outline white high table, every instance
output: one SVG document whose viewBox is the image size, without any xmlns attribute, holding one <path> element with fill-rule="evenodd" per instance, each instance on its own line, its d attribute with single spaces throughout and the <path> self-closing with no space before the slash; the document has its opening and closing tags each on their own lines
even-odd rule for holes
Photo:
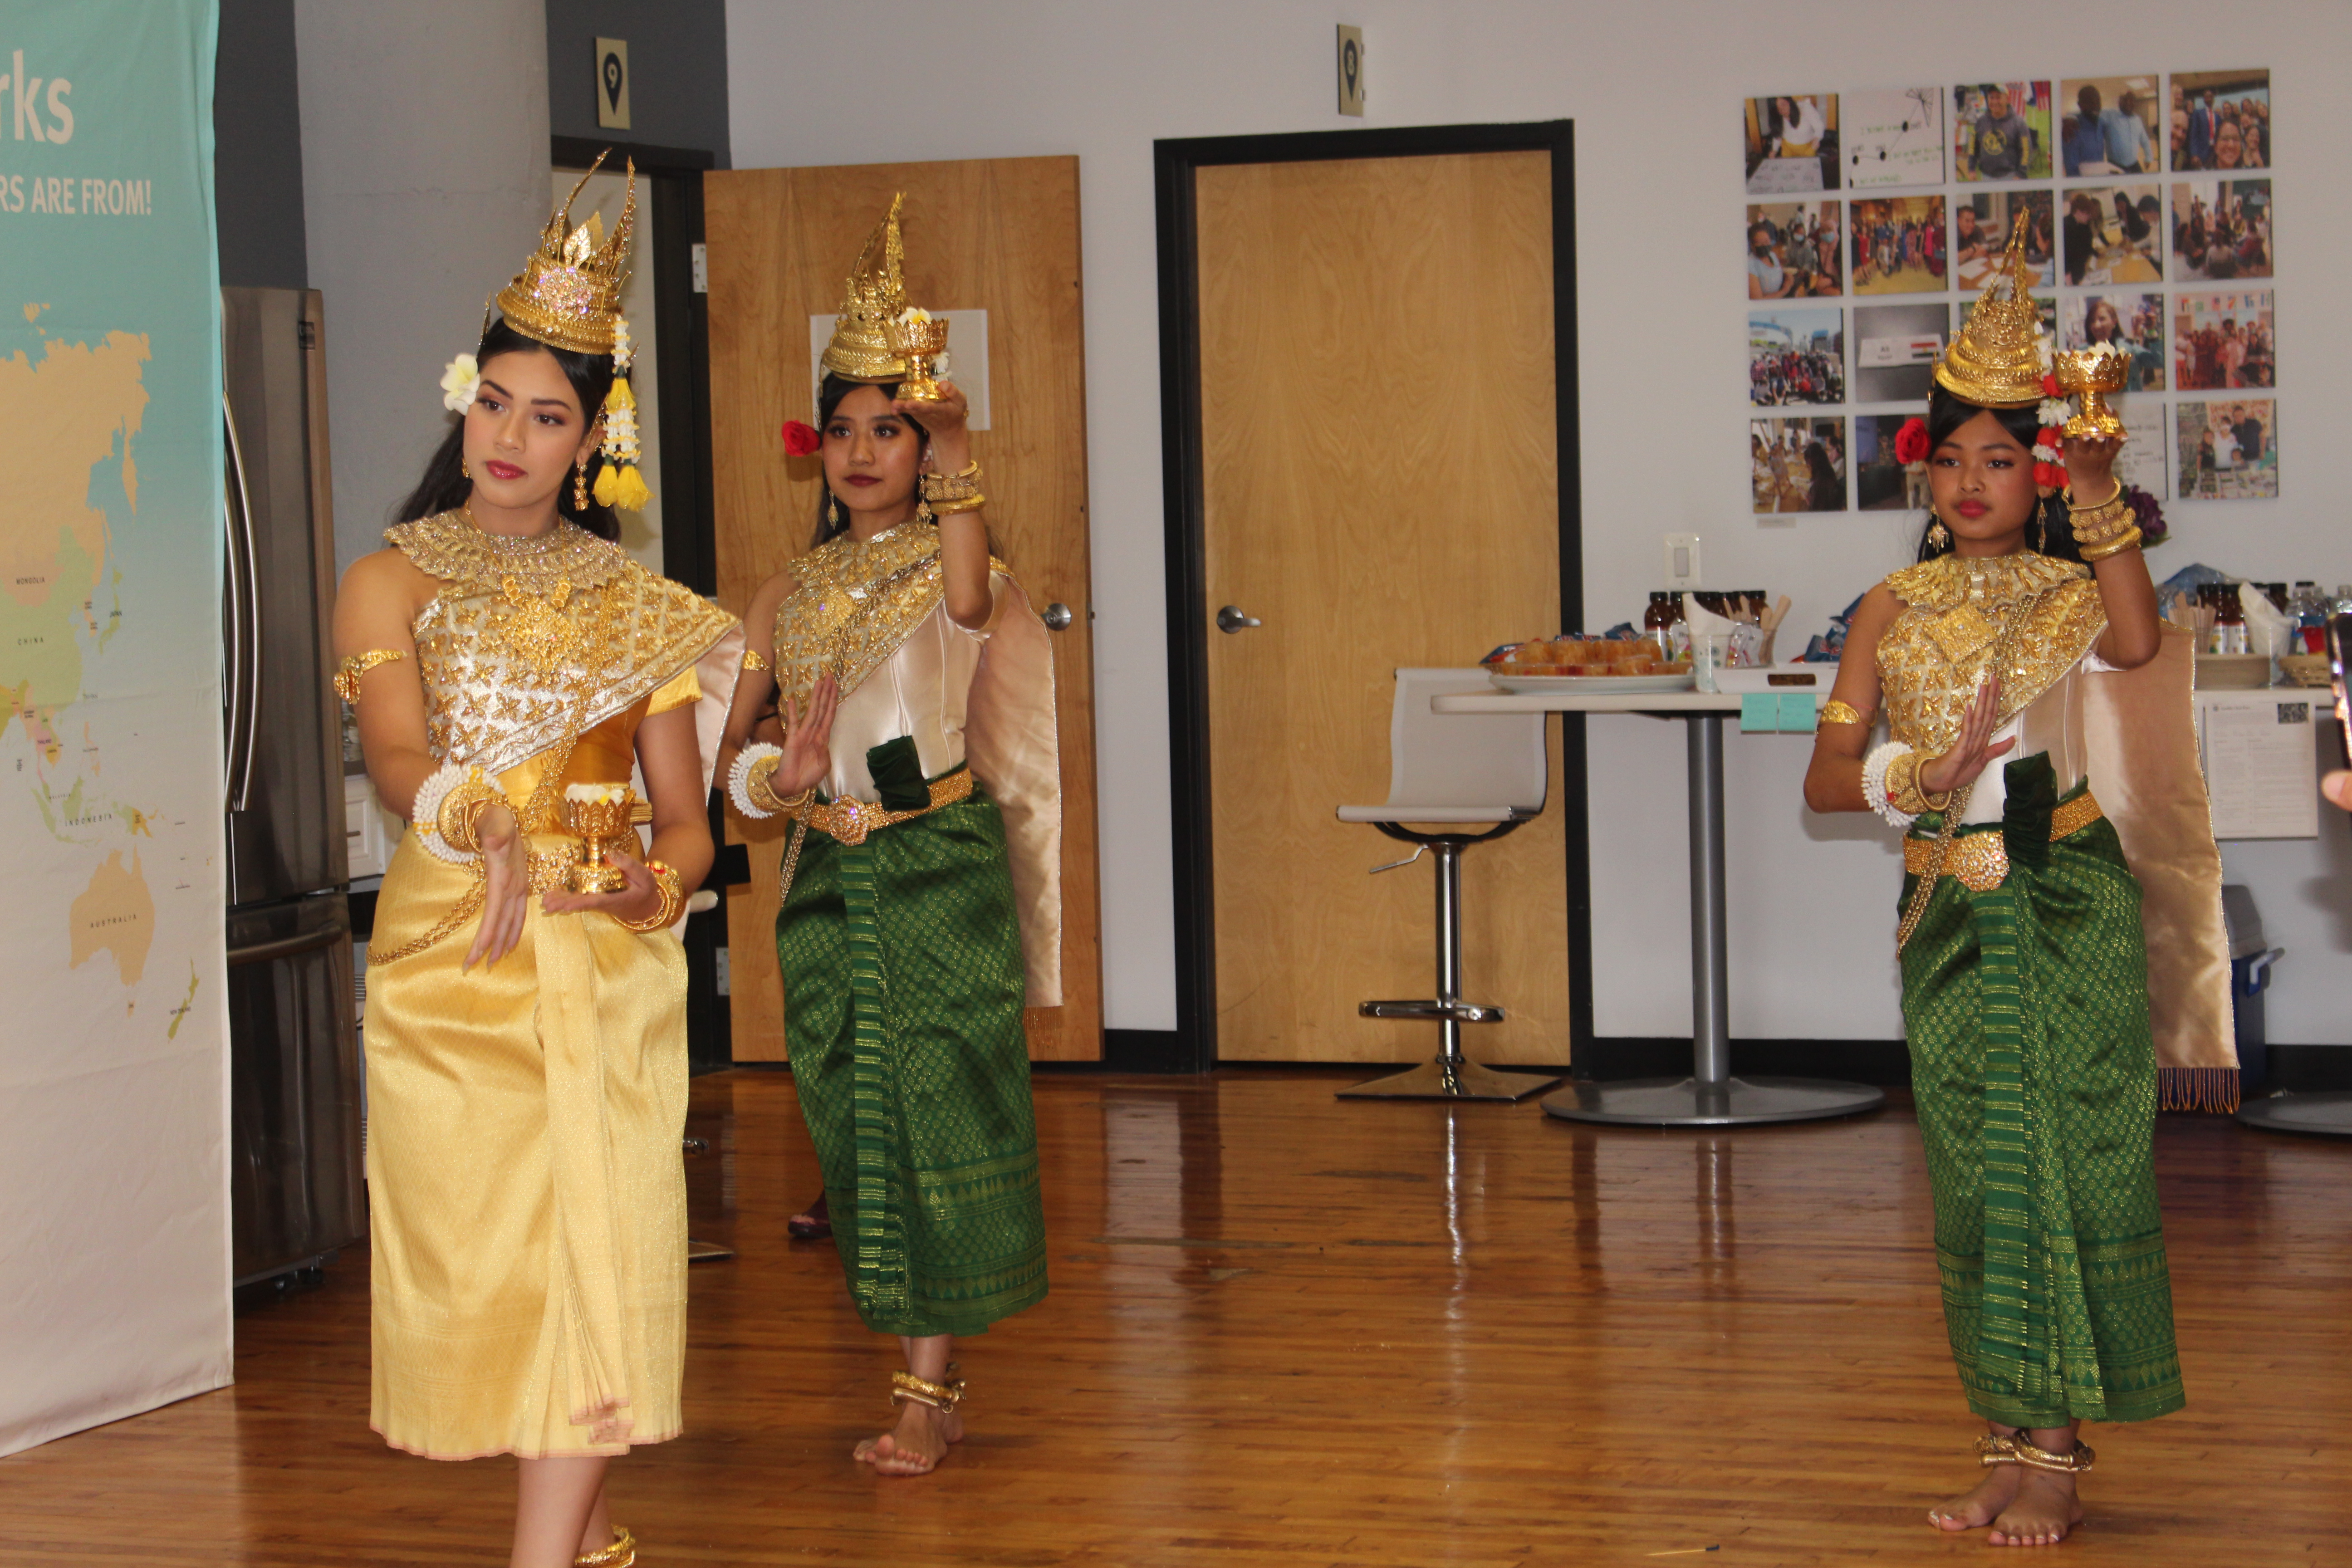
<svg viewBox="0 0 2352 1568">
<path fill-rule="evenodd" d="M 1693 1067 L 1689 1078 L 1574 1083 L 1542 1100 L 1547 1114 L 1570 1121 L 1653 1126 L 1719 1126 L 1822 1119 L 1867 1111 L 1885 1103 L 1884 1090 L 1862 1084 L 1778 1077 L 1734 1078 L 1729 1071 L 1722 729 L 1725 716 L 1741 710 L 1740 695 L 1691 692 L 1627 695 L 1575 693 L 1504 694 L 1435 697 L 1433 710 L 1451 713 L 1637 713 L 1685 720 L 1692 902 Z"/>
</svg>

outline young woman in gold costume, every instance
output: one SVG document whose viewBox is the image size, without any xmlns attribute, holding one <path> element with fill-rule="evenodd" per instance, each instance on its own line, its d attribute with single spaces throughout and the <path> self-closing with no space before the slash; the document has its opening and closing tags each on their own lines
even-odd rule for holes
<svg viewBox="0 0 2352 1568">
<path fill-rule="evenodd" d="M 1918 561 L 1869 592 L 1855 616 L 1805 784 L 1816 811 L 1877 811 L 1908 830 L 1898 945 L 1912 1076 L 1932 1192 L 1948 1334 L 1970 1407 L 1987 1421 L 1979 1486 L 1929 1512 L 1946 1531 L 1989 1527 L 1993 1544 L 2054 1544 L 2083 1518 L 2074 1483 L 2094 1456 L 2077 1438 L 2083 1418 L 2133 1422 L 2166 1414 L 2184 1403 L 2151 1153 L 2159 1086 L 2175 1101 L 2229 1095 L 2225 948 L 2219 948 L 2219 870 L 2196 775 L 2182 649 L 2168 649 L 2133 518 L 2113 473 L 2117 438 L 2066 438 L 2062 476 L 2038 434 L 2058 410 L 2018 243 L 2007 263 L 1937 369 L 1927 421 L 1933 516 Z M 2147 942 L 2164 941 L 2165 981 L 2152 979 Z M 1871 750 L 1872 723 L 1883 706 L 1891 741 Z M 2061 481 L 2071 490 L 2065 506 L 2043 499 Z"/>
<path fill-rule="evenodd" d="M 555 214 L 526 270 L 495 299 L 502 316 L 444 381 L 461 416 L 380 550 L 349 569 L 335 610 L 340 691 L 354 705 L 368 771 L 381 801 L 410 819 L 380 891 L 371 946 L 367 1042 L 373 1426 L 394 1447 L 443 1460 L 511 1453 L 520 1460 L 512 1568 L 623 1567 L 635 1560 L 632 1538 L 609 1521 L 603 1482 L 609 1458 L 678 1434 L 685 1314 L 685 962 L 673 929 L 712 859 L 706 805 L 718 731 L 740 658 L 740 628 L 694 595 L 640 568 L 620 550 L 610 500 L 641 503 L 618 295 L 626 271 L 635 190 L 611 242 L 600 245 L 597 221 L 567 234 L 569 203 Z M 564 802 L 630 787 L 634 773 L 651 805 L 652 851 L 608 855 L 618 891 L 564 891 L 580 842 L 562 834 Z"/>
<path fill-rule="evenodd" d="M 730 797 L 744 817 L 789 819 L 777 939 L 794 1085 L 819 1157 L 834 1232 L 853 1303 L 869 1329 L 897 1337 L 907 1368 L 893 1375 L 894 1428 L 857 1445 L 854 1457 L 887 1476 L 923 1475 L 963 1436 L 952 1343 L 1043 1300 L 1046 1263 L 1023 1007 L 1059 1003 L 1058 783 L 1050 651 L 1043 626 L 991 547 L 963 395 L 948 381 L 927 385 L 893 339 L 908 326 L 896 204 L 859 259 L 824 365 L 816 426 L 800 428 L 801 454 L 821 456 L 824 483 L 814 547 L 758 589 L 747 611 L 751 649 L 728 729 Z M 780 744 L 755 741 L 771 691 L 784 717 Z"/>
</svg>

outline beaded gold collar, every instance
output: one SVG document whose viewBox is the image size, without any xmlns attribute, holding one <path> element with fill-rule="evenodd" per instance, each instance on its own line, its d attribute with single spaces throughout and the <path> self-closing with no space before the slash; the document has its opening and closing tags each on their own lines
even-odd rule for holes
<svg viewBox="0 0 2352 1568">
<path fill-rule="evenodd" d="M 936 530 L 909 521 L 863 542 L 845 534 L 823 543 L 790 564 L 796 588 L 779 608 L 774 632 L 775 678 L 783 700 L 801 701 L 823 673 L 831 672 L 845 698 L 890 656 L 941 600 L 944 589 Z"/>
<path fill-rule="evenodd" d="M 552 596 L 567 585 L 576 590 L 601 585 L 619 574 L 630 562 L 625 551 L 564 519 L 545 533 L 524 538 L 489 533 L 476 526 L 463 508 L 386 529 L 383 539 L 425 573 L 446 583 L 500 589 L 510 582 L 527 594 Z"/>
<path fill-rule="evenodd" d="M 1885 580 L 1890 590 L 1907 605 L 1928 610 L 1950 610 L 1967 603 L 2005 605 L 2039 594 L 2068 579 L 2089 577 L 2089 568 L 2027 550 L 2010 554 L 1989 557 L 1965 557 L 1948 553 L 1896 572 Z"/>
</svg>

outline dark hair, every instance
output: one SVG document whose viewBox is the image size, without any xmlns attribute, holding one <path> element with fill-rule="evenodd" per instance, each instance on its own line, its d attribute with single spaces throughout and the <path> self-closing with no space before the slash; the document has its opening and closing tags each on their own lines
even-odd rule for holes
<svg viewBox="0 0 2352 1568">
<path fill-rule="evenodd" d="M 853 380 L 828 372 L 820 384 L 816 425 L 820 437 L 845 396 L 863 386 L 874 385 L 887 398 L 895 400 L 898 395 L 899 386 Z M 850 531 L 847 513 L 841 513 L 835 521 L 831 505 L 832 498 L 828 486 L 821 483 L 816 510 L 816 522 L 813 548 Z M 928 447 L 929 432 L 918 419 L 900 415 L 918 433 Z"/>
<path fill-rule="evenodd" d="M 500 318 L 487 329 L 476 352 L 477 362 L 486 366 L 494 356 L 513 353 L 541 351 L 553 357 L 579 399 L 583 415 L 593 425 L 615 376 L 610 355 L 584 353 L 553 347 L 521 333 Z M 459 417 L 431 458 L 416 487 L 397 510 L 396 521 L 411 521 L 456 509 L 468 501 L 474 485 L 463 471 L 463 417 Z M 558 513 L 604 540 L 617 542 L 621 531 L 614 510 L 591 498 L 583 510 L 572 507 L 572 486 L 569 482 L 558 488 Z"/>
<path fill-rule="evenodd" d="M 1938 384 L 1930 392 L 1927 425 L 1930 456 L 1959 428 L 1981 413 L 1990 412 L 2031 458 L 2040 426 L 2038 407 L 1990 408 L 1965 401 Z M 2065 561 L 2080 562 L 2082 558 L 2068 521 L 2067 507 L 2062 493 L 2041 500 L 2034 519 L 2035 548 L 2043 554 Z M 1917 561 L 1924 562 L 1952 552 L 1954 545 L 1948 539 L 1939 546 L 1932 541 L 1936 519 L 1931 510 L 1917 549 Z"/>
</svg>

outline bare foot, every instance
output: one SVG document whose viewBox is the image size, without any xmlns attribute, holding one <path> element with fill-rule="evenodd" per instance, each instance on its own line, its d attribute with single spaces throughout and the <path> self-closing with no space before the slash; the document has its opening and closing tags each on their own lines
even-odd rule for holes
<svg viewBox="0 0 2352 1568">
<path fill-rule="evenodd" d="M 965 1430 L 960 1415 L 909 1400 L 902 1405 L 898 1422 L 894 1431 L 860 1442 L 852 1452 L 855 1459 L 871 1466 L 881 1475 L 917 1476 L 929 1473 L 945 1456 L 949 1446 L 962 1441 Z"/>
<path fill-rule="evenodd" d="M 2021 1471 L 2015 1498 L 1995 1521 L 1988 1540 L 1989 1545 L 2011 1546 L 2053 1545 L 2063 1541 L 2074 1526 L 2082 1522 L 2085 1513 L 2076 1495 L 2074 1475 L 2009 1467 Z"/>
<path fill-rule="evenodd" d="M 1928 1519 L 1940 1530 L 1956 1532 L 1988 1526 L 2008 1508 L 2019 1493 L 2019 1466 L 2006 1464 L 1986 1469 L 1979 1485 L 1969 1492 L 1928 1510 Z"/>
</svg>

